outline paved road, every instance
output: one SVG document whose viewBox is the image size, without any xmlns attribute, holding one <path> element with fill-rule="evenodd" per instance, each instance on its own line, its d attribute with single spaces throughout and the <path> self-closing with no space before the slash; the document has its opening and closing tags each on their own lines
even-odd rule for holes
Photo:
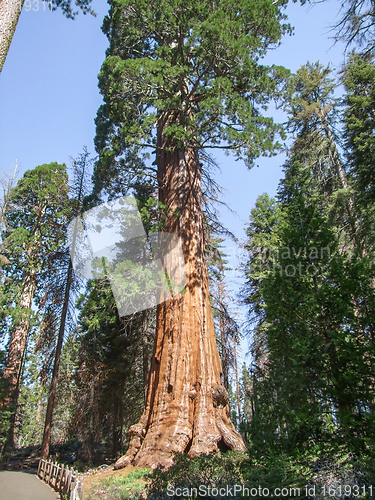
<svg viewBox="0 0 375 500">
<path fill-rule="evenodd" d="M 34 474 L 25 472 L 5 471 L 0 471 L 0 500 L 57 500 L 59 497 L 48 485 L 43 482 Z"/>
</svg>

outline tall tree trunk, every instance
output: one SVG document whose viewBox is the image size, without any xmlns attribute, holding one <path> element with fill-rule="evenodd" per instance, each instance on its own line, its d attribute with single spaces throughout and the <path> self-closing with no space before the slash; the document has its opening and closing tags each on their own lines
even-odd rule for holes
<svg viewBox="0 0 375 500">
<path fill-rule="evenodd" d="M 235 344 L 234 349 L 234 367 L 235 371 L 236 391 L 236 401 L 238 416 L 238 422 L 240 426 L 242 423 L 242 417 L 241 404 L 240 391 L 239 378 L 238 373 L 237 352 L 237 347 Z"/>
<path fill-rule="evenodd" d="M 36 285 L 36 275 L 31 273 L 25 273 L 22 284 L 22 291 L 20 299 L 17 305 L 20 316 L 11 333 L 5 370 L 4 377 L 8 384 L 7 395 L 5 401 L 6 406 L 14 397 L 17 387 L 21 369 L 23 356 L 25 350 L 30 323 L 31 306 Z"/>
<path fill-rule="evenodd" d="M 65 327 L 68 308 L 70 291 L 72 280 L 72 261 L 70 258 L 66 283 L 65 287 L 64 300 L 60 324 L 59 331 L 58 340 L 56 348 L 53 371 L 45 420 L 45 424 L 41 452 L 41 458 L 47 459 L 49 455 L 49 451 L 51 434 L 52 419 L 54 407 L 59 370 Z"/>
<path fill-rule="evenodd" d="M 73 279 L 73 264 L 76 241 L 78 220 L 76 219 L 72 242 L 71 241 L 72 254 L 69 263 L 66 282 L 65 284 L 64 299 L 59 329 L 58 340 L 56 348 L 53 371 L 45 420 L 45 424 L 41 452 L 41 458 L 48 459 L 51 435 L 52 420 L 55 402 L 57 383 L 59 372 L 60 362 L 67 315 L 69 304 L 70 292 Z M 79 183 L 77 201 L 78 204 L 74 213 L 76 218 L 81 208 L 86 165 L 86 161 L 88 154 L 85 149 L 84 157 L 83 168 L 79 173 Z M 94 350 L 95 348 L 95 338 L 94 340 Z M 71 400 L 72 398 L 72 390 L 71 392 Z"/>
<path fill-rule="evenodd" d="M 327 121 L 326 116 L 327 111 L 322 110 L 318 110 L 317 115 L 321 121 L 325 133 L 330 145 L 330 150 L 334 166 L 340 185 L 341 189 L 348 189 L 348 184 L 339 156 L 336 145 Z M 355 216 L 355 210 L 353 197 L 351 194 L 346 201 L 346 208 L 349 218 L 349 222 L 351 226 L 355 242 L 361 256 L 363 256 L 363 249 L 360 241 L 359 234 L 360 229 L 359 222 Z"/>
<path fill-rule="evenodd" d="M 0 74 L 1 72 L 13 37 L 18 22 L 21 11 L 23 6 L 24 0 L 1 0 L 0 5 Z"/>
<path fill-rule="evenodd" d="M 16 385 L 15 387 L 11 389 L 11 392 L 8 397 L 9 398 L 5 403 L 10 411 L 11 411 L 11 415 L 9 424 L 9 428 L 7 436 L 2 452 L 3 459 L 7 457 L 8 453 L 15 445 L 15 431 L 18 413 L 19 405 L 18 406 L 19 399 L 21 382 L 23 375 L 23 369 L 26 352 L 26 340 L 25 342 L 25 347 L 23 351 L 18 374 Z M 27 333 L 26 338 L 27 340 Z"/>
<path fill-rule="evenodd" d="M 17 418 L 18 404 L 22 374 L 22 367 L 26 350 L 27 338 L 30 325 L 31 304 L 33 299 L 36 283 L 36 275 L 27 273 L 24 277 L 21 298 L 18 305 L 20 309 L 20 317 L 11 334 L 10 342 L 4 375 L 4 379 L 6 380 L 8 385 L 6 395 L 3 403 L 11 413 L 7 438 L 2 451 L 3 458 L 14 446 L 16 418 Z"/>
<path fill-rule="evenodd" d="M 228 350 L 228 346 L 226 330 L 226 322 L 224 316 L 223 303 L 224 305 L 224 296 L 223 283 L 219 283 L 218 286 L 219 291 L 220 317 L 219 323 L 221 347 L 221 353 L 222 351 L 221 359 L 223 375 L 223 383 L 226 390 L 229 390 L 229 369 Z"/>
<path fill-rule="evenodd" d="M 173 456 L 177 453 L 188 453 L 191 457 L 221 450 L 232 449 L 246 451 L 243 441 L 230 420 L 229 411 L 229 396 L 221 381 L 222 370 L 215 337 L 214 326 L 209 296 L 204 240 L 200 165 L 196 151 L 192 149 L 168 151 L 162 126 L 159 126 L 157 156 L 159 191 L 159 199 L 170 208 L 164 230 L 180 237 L 184 256 L 187 281 L 184 293 L 180 293 L 158 305 L 156 333 L 146 405 L 139 423 L 130 428 L 128 434 L 131 438 L 128 452 L 116 462 L 115 468 L 119 469 L 131 463 L 137 466 L 154 468 L 159 465 L 168 466 L 173 463 Z M 180 263 L 174 262 L 177 268 Z"/>
<path fill-rule="evenodd" d="M 146 309 L 143 313 L 143 339 L 142 358 L 143 372 L 144 394 L 144 402 L 146 403 L 147 394 L 147 390 L 149 374 L 149 358 L 148 345 L 147 332 L 148 328 L 147 313 Z"/>
<path fill-rule="evenodd" d="M 88 443 L 88 448 L 89 462 L 91 465 L 93 456 L 94 448 L 94 435 L 95 407 L 94 403 L 95 399 L 95 394 L 96 378 L 95 376 L 90 378 L 90 395 L 89 418 Z M 95 359 L 96 347 L 96 330 L 94 330 L 93 337 L 93 359 Z"/>
</svg>

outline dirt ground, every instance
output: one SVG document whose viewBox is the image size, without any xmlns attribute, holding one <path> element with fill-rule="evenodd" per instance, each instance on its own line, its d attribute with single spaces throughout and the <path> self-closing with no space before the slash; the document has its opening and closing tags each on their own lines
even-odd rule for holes
<svg viewBox="0 0 375 500">
<path fill-rule="evenodd" d="M 123 469 L 117 470 L 108 470 L 92 475 L 84 476 L 83 481 L 83 491 L 85 492 L 89 490 L 96 482 L 105 478 L 113 476 L 121 477 L 122 476 L 126 476 L 130 471 L 134 470 L 134 467 L 130 465 Z"/>
</svg>

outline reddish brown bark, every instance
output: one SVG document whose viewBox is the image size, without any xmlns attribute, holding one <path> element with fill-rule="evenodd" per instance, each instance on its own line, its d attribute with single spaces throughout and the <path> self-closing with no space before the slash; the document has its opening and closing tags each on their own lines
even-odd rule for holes
<svg viewBox="0 0 375 500">
<path fill-rule="evenodd" d="M 228 449 L 246 451 L 242 438 L 231 423 L 229 415 L 229 397 L 221 381 L 222 371 L 215 335 L 209 296 L 204 236 L 200 166 L 196 150 L 167 152 L 161 129 L 158 131 L 158 165 L 159 199 L 170 208 L 164 230 L 178 235 L 182 244 L 187 280 L 184 293 L 180 293 L 158 306 L 156 334 L 145 410 L 138 424 L 131 427 L 128 433 L 131 438 L 128 452 L 116 462 L 115 468 L 121 468 L 131 463 L 138 466 L 155 468 L 159 465 L 168 466 L 173 463 L 173 456 L 177 453 L 188 453 L 190 457 Z"/>
<path fill-rule="evenodd" d="M 11 334 L 5 370 L 4 371 L 4 378 L 8 383 L 4 399 L 1 404 L 7 407 L 12 411 L 8 435 L 2 452 L 4 456 L 9 450 L 14 447 L 15 430 L 21 374 L 22 366 L 30 323 L 31 306 L 36 285 L 36 278 L 35 274 L 25 273 L 23 280 L 20 300 L 18 304 L 19 310 L 19 318 L 13 329 Z"/>
<path fill-rule="evenodd" d="M 4 378 L 8 384 L 8 396 L 5 401 L 5 405 L 12 399 L 18 383 L 24 353 L 26 345 L 30 322 L 31 306 L 36 285 L 36 274 L 25 273 L 22 285 L 22 291 L 18 306 L 20 313 L 18 320 L 11 333 L 10 341 L 4 374 Z"/>
</svg>

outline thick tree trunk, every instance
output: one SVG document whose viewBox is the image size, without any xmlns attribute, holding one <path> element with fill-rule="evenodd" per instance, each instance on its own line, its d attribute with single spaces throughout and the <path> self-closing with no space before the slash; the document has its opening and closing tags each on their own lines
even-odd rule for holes
<svg viewBox="0 0 375 500">
<path fill-rule="evenodd" d="M 7 383 L 6 396 L 1 405 L 7 406 L 11 413 L 10 426 L 7 439 L 2 452 L 4 456 L 8 450 L 14 447 L 14 442 L 16 415 L 18 404 L 22 365 L 27 342 L 27 339 L 30 323 L 31 306 L 36 285 L 36 274 L 25 273 L 22 285 L 22 293 L 18 305 L 20 312 L 20 316 L 11 334 L 5 370 L 4 371 L 4 378 Z"/>
<path fill-rule="evenodd" d="M 147 319 L 147 312 L 146 309 L 143 313 L 143 347 L 142 351 L 143 371 L 144 395 L 144 403 L 146 403 L 147 397 L 147 391 L 149 372 L 149 360 L 148 343 L 147 332 L 148 328 Z"/>
<path fill-rule="evenodd" d="M 0 3 L 0 74 L 1 72 L 13 37 L 18 22 L 21 11 L 23 6 L 24 0 L 1 0 Z"/>
<path fill-rule="evenodd" d="M 16 389 L 19 379 L 23 356 L 25 350 L 30 323 L 31 306 L 36 285 L 36 274 L 25 273 L 22 285 L 22 293 L 19 301 L 17 305 L 20 316 L 11 333 L 10 341 L 4 374 L 4 378 L 8 384 L 7 398 L 5 404 L 11 400 Z"/>
<path fill-rule="evenodd" d="M 158 134 L 158 158 L 159 199 L 170 208 L 164 230 L 178 235 L 182 244 L 187 280 L 185 291 L 162 303 L 157 308 L 157 326 L 146 405 L 139 423 L 130 428 L 128 434 L 131 438 L 128 452 L 116 462 L 115 468 L 121 468 L 131 463 L 137 466 L 154 468 L 159 465 L 168 466 L 173 463 L 173 456 L 177 453 L 187 453 L 192 456 L 230 449 L 246 451 L 242 438 L 231 423 L 229 415 L 229 397 L 221 381 L 222 370 L 215 337 L 213 319 L 210 305 L 204 240 L 200 166 L 196 150 L 167 152 L 160 128 Z"/>
</svg>

